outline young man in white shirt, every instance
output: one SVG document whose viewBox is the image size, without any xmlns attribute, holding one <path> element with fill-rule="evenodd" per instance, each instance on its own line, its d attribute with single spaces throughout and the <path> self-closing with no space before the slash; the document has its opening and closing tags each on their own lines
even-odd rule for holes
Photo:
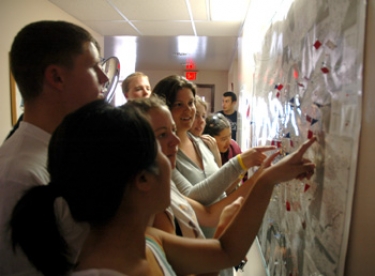
<svg viewBox="0 0 375 276">
<path fill-rule="evenodd" d="M 35 185 L 45 185 L 49 183 L 49 175 L 47 171 L 47 158 L 48 144 L 52 133 L 67 114 L 92 101 L 101 97 L 104 84 L 109 80 L 101 68 L 101 61 L 98 44 L 89 32 L 80 27 L 70 23 L 61 21 L 40 21 L 26 25 L 16 36 L 11 47 L 11 69 L 24 101 L 24 112 L 23 119 L 14 134 L 6 140 L 0 148 L 0 275 L 42 275 L 29 262 L 20 248 L 12 248 L 9 226 L 9 222 L 14 206 L 25 190 Z M 74 223 L 64 203 L 56 201 L 55 210 L 59 221 L 66 234 L 65 238 L 68 243 L 75 245 L 78 252 L 84 229 Z M 73 259 L 77 252 L 72 252 Z"/>
</svg>

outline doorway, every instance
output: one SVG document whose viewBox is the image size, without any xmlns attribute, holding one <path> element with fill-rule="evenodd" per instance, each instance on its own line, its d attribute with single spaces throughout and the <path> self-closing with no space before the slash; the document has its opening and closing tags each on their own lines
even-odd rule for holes
<svg viewBox="0 0 375 276">
<path fill-rule="evenodd" d="M 208 103 L 208 112 L 212 113 L 214 112 L 215 94 L 215 85 L 213 84 L 196 84 L 197 88 L 197 93 L 202 99 Z"/>
</svg>

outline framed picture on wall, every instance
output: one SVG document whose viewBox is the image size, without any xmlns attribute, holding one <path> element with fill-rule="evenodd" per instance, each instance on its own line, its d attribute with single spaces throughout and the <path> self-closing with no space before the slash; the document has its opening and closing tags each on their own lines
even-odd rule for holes
<svg viewBox="0 0 375 276">
<path fill-rule="evenodd" d="M 11 119 L 12 125 L 13 127 L 16 123 L 19 117 L 23 112 L 23 100 L 16 83 L 9 65 L 10 85 L 10 89 L 11 109 Z"/>
</svg>

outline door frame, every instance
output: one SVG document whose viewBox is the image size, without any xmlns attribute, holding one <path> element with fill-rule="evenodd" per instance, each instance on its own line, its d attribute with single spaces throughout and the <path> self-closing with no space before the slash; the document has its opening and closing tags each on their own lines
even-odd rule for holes
<svg viewBox="0 0 375 276">
<path fill-rule="evenodd" d="M 215 94 L 215 85 L 213 84 L 196 84 L 197 88 L 206 88 L 211 89 L 211 97 L 209 105 L 210 103 L 210 110 L 211 108 L 210 112 L 213 113 L 214 113 Z"/>
</svg>

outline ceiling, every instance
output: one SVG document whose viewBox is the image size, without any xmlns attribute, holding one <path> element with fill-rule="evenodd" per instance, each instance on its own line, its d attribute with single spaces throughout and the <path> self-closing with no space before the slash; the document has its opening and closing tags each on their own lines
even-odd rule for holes
<svg viewBox="0 0 375 276">
<path fill-rule="evenodd" d="M 136 49 L 137 53 L 136 70 L 184 70 L 187 63 L 194 66 L 193 70 L 228 70 L 236 52 L 237 46 L 237 39 L 241 32 L 243 21 L 251 0 L 109 0 L 48 0 L 92 29 L 105 37 L 105 48 L 118 47 L 114 42 L 124 36 L 136 36 Z M 230 21 L 216 21 L 214 17 L 216 7 L 222 7 L 229 3 L 226 8 L 226 14 L 235 18 Z M 190 45 L 191 43 L 181 42 L 181 36 L 193 36 L 195 50 L 185 49 L 179 47 Z M 235 7 L 240 8 L 237 12 L 231 9 Z"/>
</svg>

